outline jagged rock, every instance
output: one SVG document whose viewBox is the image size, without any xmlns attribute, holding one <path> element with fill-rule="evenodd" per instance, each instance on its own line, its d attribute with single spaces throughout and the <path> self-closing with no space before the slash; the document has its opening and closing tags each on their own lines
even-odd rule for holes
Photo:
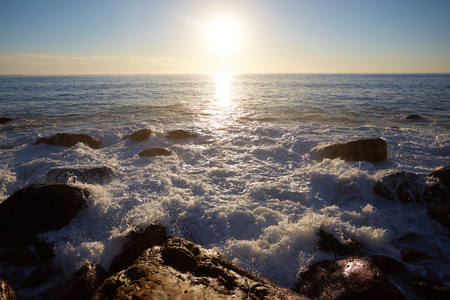
<svg viewBox="0 0 450 300">
<path fill-rule="evenodd" d="M 314 264 L 310 266 L 308 271 L 304 272 L 300 275 L 301 280 L 293 291 L 295 291 L 312 299 L 365 299 L 370 300 L 387 299 L 405 299 L 402 294 L 387 278 L 377 267 L 366 258 L 353 256 L 348 258 Z"/>
<path fill-rule="evenodd" d="M 374 187 L 374 192 L 379 195 L 390 200 L 396 200 L 404 202 L 419 202 L 422 200 L 425 189 L 423 177 L 414 173 L 405 171 L 389 170 L 383 170 L 376 173 L 374 177 L 377 182 Z"/>
<path fill-rule="evenodd" d="M 129 267 L 139 256 L 143 251 L 154 246 L 159 246 L 163 244 L 167 239 L 166 230 L 164 227 L 156 225 L 149 225 L 144 231 L 140 232 L 140 230 L 130 232 L 127 236 L 127 242 L 122 246 L 122 251 L 119 255 L 115 257 L 109 269 L 109 274 L 113 274 L 117 272 L 125 269 Z"/>
<path fill-rule="evenodd" d="M 75 178 L 77 182 L 88 183 L 95 183 L 99 184 L 104 183 L 111 180 L 115 177 L 115 172 L 113 168 L 105 166 L 101 167 L 85 168 L 71 168 L 53 169 L 47 172 L 46 176 L 48 182 L 54 182 L 65 183 L 69 182 L 71 178 Z"/>
<path fill-rule="evenodd" d="M 199 135 L 188 132 L 184 130 L 174 130 L 176 131 L 172 131 L 165 133 L 165 137 L 172 140 L 175 140 L 189 138 L 197 138 L 198 136 Z"/>
<path fill-rule="evenodd" d="M 85 205 L 85 199 L 89 194 L 86 190 L 76 187 L 64 184 L 34 184 L 17 191 L 0 204 L 0 240 L 13 243 L 20 245 L 31 245 L 37 242 L 37 235 L 40 233 L 59 229 L 69 224 L 69 223 Z"/>
<path fill-rule="evenodd" d="M 94 299 L 205 299 L 306 299 L 289 290 L 276 285 L 266 280 L 253 275 L 228 261 L 219 254 L 181 238 L 170 238 L 161 246 L 155 246 L 146 250 L 132 266 L 119 272 L 105 280 L 99 289 Z"/>
<path fill-rule="evenodd" d="M 433 177 L 439 180 L 439 182 L 446 186 L 446 187 L 450 189 L 450 166 L 446 166 L 441 168 L 440 168 L 430 173 L 429 176 Z"/>
<path fill-rule="evenodd" d="M 414 275 L 409 280 L 409 284 L 419 293 L 425 298 L 423 299 L 437 300 L 450 299 L 450 286 L 446 286 L 433 281 L 421 275 Z"/>
<path fill-rule="evenodd" d="M 319 249 L 326 252 L 335 254 L 340 256 L 344 256 L 356 254 L 359 250 L 359 246 L 356 242 L 352 241 L 346 245 L 340 243 L 338 239 L 331 234 L 327 233 L 321 228 L 317 234 L 318 238 L 319 236 L 318 247 Z"/>
<path fill-rule="evenodd" d="M 42 143 L 45 143 L 50 145 L 66 147 L 71 147 L 79 143 L 83 143 L 93 149 L 100 149 L 101 143 L 98 138 L 92 137 L 88 135 L 84 134 L 58 133 L 52 136 L 40 138 L 35 142 L 35 146 Z"/>
<path fill-rule="evenodd" d="M 19 300 L 18 296 L 16 294 L 12 288 L 7 284 L 7 282 L 1 279 L 0 280 L 0 299 L 5 300 Z"/>
<path fill-rule="evenodd" d="M 63 286 L 59 291 L 54 300 L 68 300 L 91 299 L 93 297 L 98 288 L 106 278 L 107 274 L 105 270 L 99 265 L 91 263 L 83 266 L 78 270 L 65 282 Z"/>
<path fill-rule="evenodd" d="M 142 157 L 165 156 L 168 156 L 175 155 L 175 152 L 172 151 L 168 149 L 162 148 L 149 148 L 151 149 L 146 149 L 140 152 L 138 155 Z"/>
<path fill-rule="evenodd" d="M 13 121 L 13 119 L 5 117 L 0 117 L 0 124 L 8 123 L 9 122 Z"/>
<path fill-rule="evenodd" d="M 320 161 L 326 158 L 331 159 L 340 158 L 347 161 L 368 161 L 373 163 L 382 161 L 387 158 L 387 142 L 380 138 L 376 138 L 374 139 L 366 139 L 326 145 L 314 147 L 310 152 L 312 158 Z"/>
<path fill-rule="evenodd" d="M 0 252 L 0 261 L 13 265 L 17 266 L 21 266 L 30 265 L 36 261 L 36 256 L 33 252 L 28 249 L 23 247 L 20 248 L 13 248 L 1 249 Z"/>
<path fill-rule="evenodd" d="M 152 130 L 150 129 L 143 129 L 138 131 L 133 133 L 134 134 L 124 136 L 124 139 L 128 138 L 137 142 L 141 142 L 148 139 L 152 133 Z"/>
<path fill-rule="evenodd" d="M 401 256 L 403 261 L 409 263 L 415 263 L 420 262 L 424 260 L 432 259 L 432 257 L 425 253 L 419 250 L 415 249 L 404 249 L 402 250 L 401 251 Z"/>
<path fill-rule="evenodd" d="M 376 255 L 372 256 L 372 261 L 381 271 L 387 275 L 398 273 L 405 273 L 406 271 L 406 267 L 400 262 L 388 256 L 380 255 Z"/>
</svg>

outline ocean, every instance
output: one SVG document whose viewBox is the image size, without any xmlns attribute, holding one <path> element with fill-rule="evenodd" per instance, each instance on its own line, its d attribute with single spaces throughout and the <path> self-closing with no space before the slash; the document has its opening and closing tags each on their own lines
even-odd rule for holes
<svg viewBox="0 0 450 300">
<path fill-rule="evenodd" d="M 450 285 L 450 242 L 448 230 L 429 218 L 422 205 L 389 201 L 374 193 L 374 173 L 387 169 L 404 170 L 424 174 L 450 164 L 450 74 L 236 74 L 223 72 L 212 74 L 97 76 L 0 76 L 0 115 L 14 120 L 0 126 L 0 203 L 17 190 L 30 184 L 46 182 L 47 172 L 55 168 L 112 167 L 117 175 L 109 182 L 90 184 L 71 180 L 72 184 L 89 189 L 88 207 L 80 212 L 70 224 L 60 230 L 41 234 L 40 238 L 56 245 L 55 263 L 65 271 L 60 276 L 61 283 L 81 266 L 89 262 L 100 263 L 106 270 L 121 249 L 126 234 L 137 227 L 158 224 L 167 227 L 169 235 L 182 237 L 219 252 L 239 266 L 291 289 L 299 273 L 313 263 L 338 258 L 317 248 L 317 233 L 320 228 L 332 233 L 344 243 L 352 239 L 360 242 L 363 256 L 386 255 L 401 261 L 400 250 L 407 248 L 420 249 L 435 259 L 422 264 L 407 265 L 408 270 L 425 275 Z M 377 163 L 336 160 L 313 161 L 309 155 L 309 150 L 317 145 L 376 137 L 387 141 L 388 160 Z M 81 144 L 68 148 L 33 143 L 39 138 L 61 133 L 84 133 L 100 139 L 103 148 L 95 150 Z M 170 157 L 139 157 L 138 152 L 151 147 L 169 148 L 178 155 Z M 19 269 L 0 263 L 0 278 L 12 277 L 32 272 L 32 267 Z M 196 138 L 174 141 L 164 137 L 164 132 L 181 129 L 200 135 Z M 153 129 L 153 133 L 148 140 L 138 143 L 122 137 L 145 128 Z M 49 286 L 22 290 L 19 295 L 25 298 L 37 298 Z M 420 115 L 420 119 L 411 120 L 404 118 L 410 114 Z M 402 284 L 391 278 L 401 288 Z"/>
</svg>

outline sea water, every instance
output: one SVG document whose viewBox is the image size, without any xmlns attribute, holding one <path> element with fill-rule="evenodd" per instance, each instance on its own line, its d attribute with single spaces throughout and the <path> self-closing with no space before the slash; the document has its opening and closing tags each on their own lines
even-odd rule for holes
<svg viewBox="0 0 450 300">
<path fill-rule="evenodd" d="M 214 74 L 175 75 L 79 76 L 0 76 L 0 116 L 12 118 L 12 122 L 0 125 L 0 202 L 15 191 L 30 184 L 46 182 L 48 171 L 57 168 L 79 168 L 108 166 L 114 169 L 116 175 L 111 181 L 93 184 L 79 182 L 74 178 L 69 182 L 90 191 L 87 208 L 81 211 L 69 225 L 59 230 L 41 234 L 40 238 L 56 245 L 55 263 L 65 272 L 58 277 L 61 283 L 81 266 L 90 262 L 101 264 L 106 270 L 121 249 L 128 232 L 152 224 L 166 226 L 170 235 L 179 236 L 216 250 L 235 263 L 252 272 L 287 287 L 293 287 L 299 273 L 313 263 L 338 258 L 317 248 L 317 232 L 321 227 L 344 243 L 352 239 L 360 242 L 363 256 L 388 255 L 400 261 L 400 249 L 416 248 L 434 257 L 431 262 L 407 266 L 409 271 L 450 284 L 450 243 L 448 231 L 430 218 L 422 205 L 389 201 L 373 193 L 375 172 L 387 169 L 405 170 L 425 174 L 450 163 L 450 75 L 409 74 L 403 75 L 234 74 L 223 72 Z M 380 163 L 348 162 L 339 159 L 316 162 L 309 157 L 309 150 L 317 145 L 375 137 L 383 138 L 387 143 L 388 159 Z M 82 144 L 67 148 L 34 143 L 37 139 L 61 132 L 89 134 L 100 139 L 103 148 L 94 150 Z M 138 153 L 153 146 L 167 148 L 178 154 L 172 157 L 139 158 Z M 198 138 L 173 141 L 164 137 L 164 132 L 181 129 L 198 134 Z M 122 137 L 144 128 L 154 130 L 148 140 L 138 143 Z M 25 277 L 33 268 L 17 269 L 1 263 L 0 277 L 16 277 L 21 271 Z M 19 291 L 22 298 L 39 298 L 48 286 Z M 409 114 L 421 115 L 421 119 L 413 120 L 404 119 Z M 408 295 L 409 290 L 394 278 L 394 282 Z"/>
</svg>

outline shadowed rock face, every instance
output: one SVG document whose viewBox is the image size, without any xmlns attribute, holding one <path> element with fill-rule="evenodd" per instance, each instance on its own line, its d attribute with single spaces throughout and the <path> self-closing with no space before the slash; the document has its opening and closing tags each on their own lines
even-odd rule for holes
<svg viewBox="0 0 450 300">
<path fill-rule="evenodd" d="M 35 142 L 35 146 L 42 143 L 45 143 L 50 145 L 66 147 L 71 147 L 81 142 L 93 149 L 100 149 L 101 143 L 98 138 L 95 138 L 85 134 L 74 134 L 62 133 L 58 133 L 49 137 L 40 138 Z"/>
<path fill-rule="evenodd" d="M 165 133 L 165 137 L 172 140 L 175 140 L 189 138 L 197 138 L 198 136 L 199 135 L 188 132 L 184 130 L 174 130 L 176 131 L 172 131 Z"/>
<path fill-rule="evenodd" d="M 339 260 L 324 262 L 311 265 L 308 271 L 301 274 L 301 280 L 294 290 L 301 294 L 314 299 L 368 299 L 372 300 L 385 299 L 405 299 L 401 293 L 387 278 L 379 269 L 366 258 L 355 256 Z"/>
<path fill-rule="evenodd" d="M 86 190 L 76 187 L 64 184 L 34 184 L 17 191 L 0 204 L 0 240 L 13 243 L 20 245 L 31 245 L 37 241 L 36 235 L 40 233 L 59 229 L 69 224 L 69 223 L 85 205 L 85 199 L 89 194 Z"/>
<path fill-rule="evenodd" d="M 149 149 L 148 149 L 141 151 L 138 155 L 142 157 L 165 156 L 170 156 L 175 155 L 175 152 L 172 151 L 168 149 L 162 148 L 151 148 Z"/>
<path fill-rule="evenodd" d="M 65 183 L 69 181 L 69 179 L 74 177 L 78 181 L 84 183 L 96 183 L 100 184 L 110 180 L 115 176 L 115 172 L 112 168 L 104 166 L 104 167 L 85 168 L 73 169 L 68 168 L 58 169 L 53 169 L 47 172 L 47 182 L 54 182 Z"/>
<path fill-rule="evenodd" d="M 322 160 L 326 158 L 331 159 L 340 158 L 347 161 L 368 161 L 373 163 L 382 161 L 387 158 L 387 144 L 382 138 L 377 138 L 373 139 L 366 139 L 334 144 L 318 146 L 310 150 L 311 157 L 316 160 Z"/>
<path fill-rule="evenodd" d="M 137 142 L 141 142 L 148 139 L 152 133 L 152 130 L 150 129 L 142 129 L 130 135 L 127 135 L 123 138 L 128 138 Z"/>
<path fill-rule="evenodd" d="M 115 274 L 104 281 L 94 299 L 206 299 L 306 299 L 292 291 L 278 286 L 254 275 L 233 264 L 220 255 L 211 250 L 207 250 L 193 243 L 181 238 L 170 238 L 161 247 L 157 246 L 146 250 L 132 266 Z"/>
</svg>

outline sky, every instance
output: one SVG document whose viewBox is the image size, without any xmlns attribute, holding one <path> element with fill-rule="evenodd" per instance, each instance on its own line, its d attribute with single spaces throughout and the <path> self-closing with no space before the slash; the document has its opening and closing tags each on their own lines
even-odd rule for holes
<svg viewBox="0 0 450 300">
<path fill-rule="evenodd" d="M 0 74 L 50 75 L 55 74 L 130 74 L 153 73 L 197 73 L 223 71 L 265 73 L 450 73 L 450 0 L 445 0 L 271 0 L 227 0 L 167 0 L 163 1 L 129 0 L 79 0 L 75 1 L 57 0 L 0 0 Z M 235 31 L 210 31 L 217 20 L 225 20 Z M 226 45 L 214 45 L 211 35 Z M 230 34 L 236 39 L 228 41 Z"/>
</svg>

